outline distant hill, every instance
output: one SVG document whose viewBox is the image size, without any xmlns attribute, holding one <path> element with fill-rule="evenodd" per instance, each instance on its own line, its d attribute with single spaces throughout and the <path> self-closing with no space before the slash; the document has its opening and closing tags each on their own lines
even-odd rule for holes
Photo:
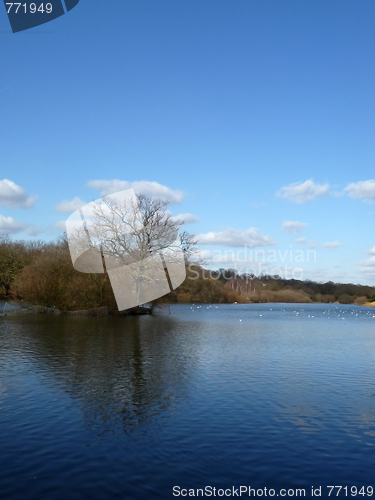
<svg viewBox="0 0 375 500">
<path fill-rule="evenodd" d="M 375 287 L 353 284 L 335 283 L 331 281 L 320 283 L 309 280 L 284 279 L 278 276 L 264 276 L 258 277 L 244 274 L 240 275 L 234 269 L 221 269 L 216 271 L 206 270 L 197 266 L 192 268 L 186 280 L 175 292 L 165 297 L 166 301 L 169 299 L 178 302 L 252 302 L 256 303 L 263 302 L 280 302 L 303 303 L 313 302 L 330 303 L 338 302 L 344 304 L 357 304 L 362 305 L 370 301 L 375 301 Z"/>
</svg>

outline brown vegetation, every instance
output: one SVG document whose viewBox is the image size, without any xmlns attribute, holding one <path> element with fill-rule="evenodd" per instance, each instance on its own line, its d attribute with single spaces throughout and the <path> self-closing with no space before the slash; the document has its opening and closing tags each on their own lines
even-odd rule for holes
<svg viewBox="0 0 375 500">
<path fill-rule="evenodd" d="M 368 301 L 370 297 L 375 296 L 374 287 L 351 284 L 343 284 L 330 282 L 322 283 L 318 283 L 307 280 L 303 281 L 290 279 L 291 280 L 283 279 L 278 276 L 266 276 L 256 277 L 252 275 L 239 275 L 234 269 L 218 269 L 220 270 L 210 272 L 210 276 L 224 284 L 237 294 L 251 302 L 294 302 L 305 303 L 309 302 L 328 303 L 333 303 L 337 302 L 345 304 L 349 304 L 354 303 L 360 305 L 364 305 Z"/>
<path fill-rule="evenodd" d="M 3 237 L 0 241 L 0 295 L 38 305 L 56 308 L 65 311 L 74 311 L 108 306 L 112 314 L 119 313 L 107 274 L 78 273 L 73 267 L 66 238 L 62 236 L 56 243 L 30 242 L 11 241 Z M 374 287 L 350 284 L 316 283 L 310 281 L 284 280 L 279 277 L 238 275 L 235 270 L 208 271 L 198 264 L 190 264 L 187 258 L 187 277 L 180 287 L 154 303 L 169 302 L 187 303 L 192 302 L 215 303 L 284 302 L 303 303 L 312 302 L 353 304 L 366 305 L 374 298 Z M 191 242 L 186 247 L 190 253 L 194 243 L 194 238 L 184 235 Z"/>
<path fill-rule="evenodd" d="M 112 308 L 116 307 L 115 301 L 107 274 L 98 274 L 80 273 L 73 268 L 66 238 L 61 238 L 57 244 L 51 244 L 43 248 L 33 261 L 24 267 L 15 278 L 11 287 L 11 294 L 14 298 L 34 304 L 57 308 L 61 310 L 73 311 L 83 309 L 90 309 L 105 306 Z"/>
</svg>

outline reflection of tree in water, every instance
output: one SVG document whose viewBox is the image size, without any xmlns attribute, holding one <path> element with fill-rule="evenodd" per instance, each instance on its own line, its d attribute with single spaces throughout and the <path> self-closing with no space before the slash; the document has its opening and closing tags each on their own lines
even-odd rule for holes
<svg viewBox="0 0 375 500">
<path fill-rule="evenodd" d="M 147 432 L 147 424 L 163 423 L 162 421 L 179 401 L 187 396 L 183 386 L 188 364 L 192 363 L 191 351 L 193 346 L 181 348 L 180 344 L 181 340 L 176 323 L 168 317 L 96 318 L 46 318 L 39 320 L 24 322 L 22 329 L 27 335 L 22 335 L 22 340 L 38 369 L 43 371 L 44 376 L 51 378 L 72 398 L 78 400 L 82 405 L 85 420 L 88 426 L 99 434 L 116 433 L 120 427 L 128 434 L 136 430 Z"/>
</svg>

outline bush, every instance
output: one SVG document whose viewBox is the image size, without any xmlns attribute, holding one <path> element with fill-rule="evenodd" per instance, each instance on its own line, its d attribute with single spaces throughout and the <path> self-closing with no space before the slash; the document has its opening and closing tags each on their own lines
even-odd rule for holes
<svg viewBox="0 0 375 500">
<path fill-rule="evenodd" d="M 18 274 L 12 284 L 11 292 L 14 297 L 33 304 L 56 308 L 62 310 L 75 310 L 96 308 L 105 305 L 112 307 L 114 299 L 107 275 L 103 274 L 87 274 L 78 272 L 73 268 L 67 244 L 63 241 L 56 245 L 51 246 Z"/>
<path fill-rule="evenodd" d="M 354 301 L 354 297 L 347 294 L 343 294 L 338 297 L 338 302 L 341 304 L 352 304 Z"/>
<path fill-rule="evenodd" d="M 357 305 L 364 305 L 367 301 L 367 297 L 365 296 L 360 296 L 362 297 L 357 297 L 354 302 Z"/>
</svg>

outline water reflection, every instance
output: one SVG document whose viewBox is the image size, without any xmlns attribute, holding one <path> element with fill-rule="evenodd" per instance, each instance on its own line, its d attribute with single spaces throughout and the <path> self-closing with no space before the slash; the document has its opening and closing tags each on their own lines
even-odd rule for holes
<svg viewBox="0 0 375 500">
<path fill-rule="evenodd" d="M 375 370 L 373 360 L 375 345 L 373 312 L 352 306 L 344 320 L 326 315 L 324 306 L 308 305 L 272 306 L 261 304 L 253 307 L 227 305 L 195 309 L 185 306 L 172 307 L 171 316 L 129 318 L 37 317 L 8 318 L 0 321 L 0 377 L 6 382 L 0 400 L 0 483 L 7 498 L 75 498 L 111 498 L 110 487 L 114 498 L 168 498 L 173 484 L 252 484 L 284 487 L 332 484 L 369 484 L 374 469 L 375 423 Z M 18 478 L 28 478 L 19 487 L 22 494 L 11 496 L 19 484 Z M 40 489 L 29 495 L 30 488 L 39 488 L 34 477 L 41 477 Z M 77 477 L 83 490 L 77 494 Z"/>
<path fill-rule="evenodd" d="M 187 395 L 186 383 L 187 371 L 194 363 L 194 341 L 183 353 L 179 348 L 179 341 L 173 321 L 168 318 L 160 318 L 156 321 L 147 317 L 117 318 L 74 318 L 36 317 L 8 321 L 8 337 L 12 343 L 12 350 L 17 349 L 20 355 L 26 355 L 33 365 L 34 371 L 43 376 L 44 381 L 63 391 L 78 403 L 86 425 L 98 434 L 115 433 L 121 428 L 127 434 L 137 431 L 148 432 L 147 424 L 152 420 L 153 432 L 176 407 Z"/>
</svg>

